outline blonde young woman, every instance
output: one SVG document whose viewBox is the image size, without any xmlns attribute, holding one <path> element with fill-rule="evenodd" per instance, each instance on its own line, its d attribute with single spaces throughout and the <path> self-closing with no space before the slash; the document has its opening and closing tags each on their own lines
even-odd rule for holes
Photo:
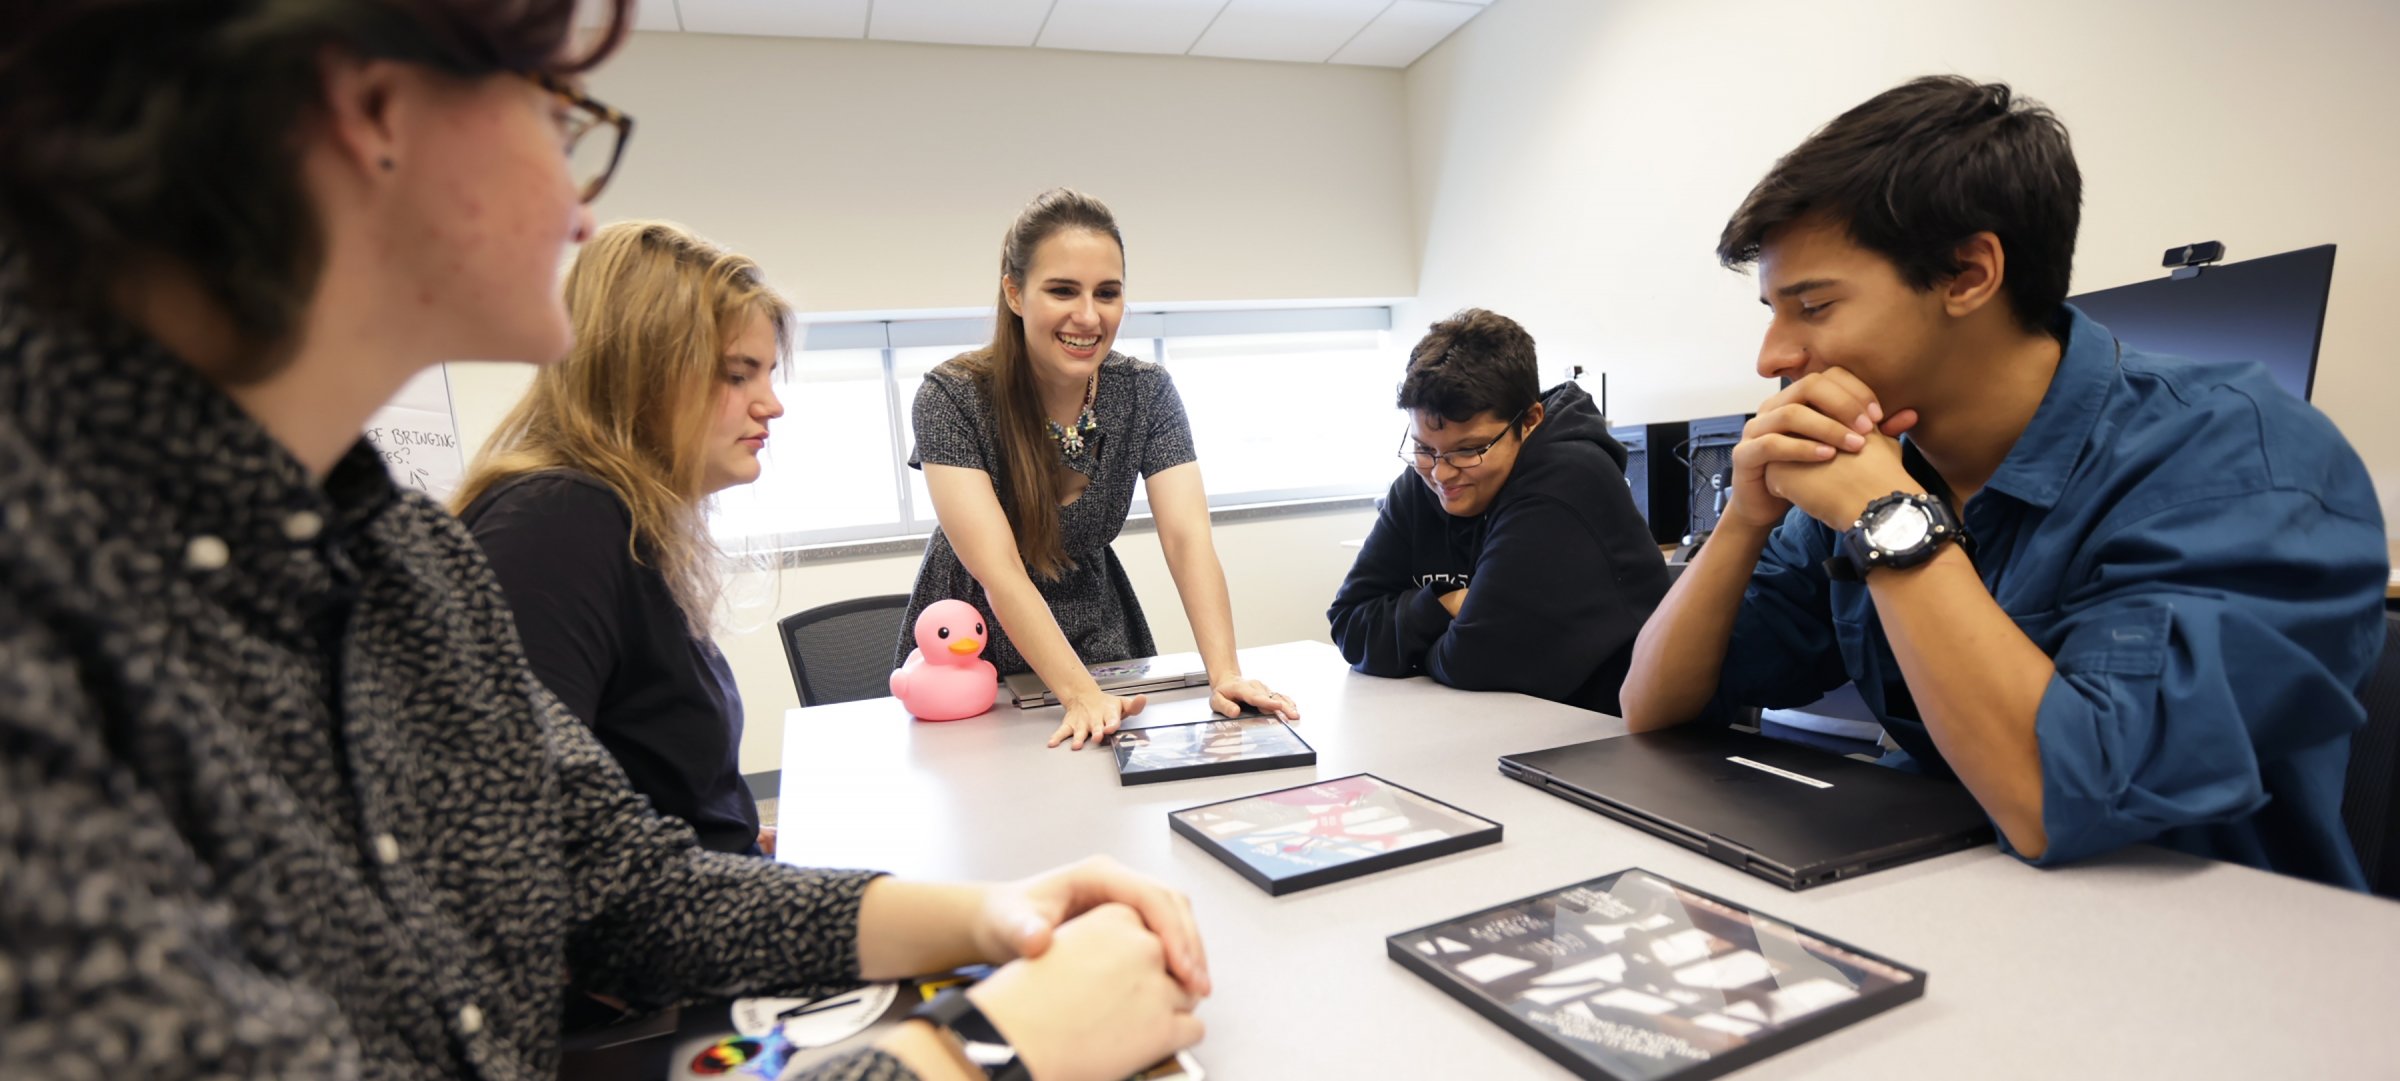
<svg viewBox="0 0 2400 1081">
<path fill-rule="evenodd" d="M 691 825 L 704 847 L 737 854 L 772 850 L 737 765 L 744 717 L 735 680 L 708 631 L 721 587 L 702 503 L 716 492 L 757 479 L 769 422 L 783 413 L 770 379 L 785 348 L 789 307 L 767 288 L 757 264 L 668 223 L 628 221 L 603 228 L 580 250 L 566 279 L 566 302 L 577 343 L 564 361 L 544 369 L 477 458 L 453 503 L 493 563 L 534 671 L 570 711 L 591 728 L 654 807 Z"/>
</svg>

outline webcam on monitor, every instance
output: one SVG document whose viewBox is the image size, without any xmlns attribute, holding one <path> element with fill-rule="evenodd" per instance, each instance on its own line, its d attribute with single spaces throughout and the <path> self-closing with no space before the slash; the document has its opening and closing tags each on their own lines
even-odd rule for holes
<svg viewBox="0 0 2400 1081">
<path fill-rule="evenodd" d="M 2165 250 L 2161 265 L 2173 269 L 2172 278 L 2182 278 L 2197 274 L 2202 266 L 2223 260 L 2225 253 L 2224 245 L 2216 240 L 2189 244 Z"/>
</svg>

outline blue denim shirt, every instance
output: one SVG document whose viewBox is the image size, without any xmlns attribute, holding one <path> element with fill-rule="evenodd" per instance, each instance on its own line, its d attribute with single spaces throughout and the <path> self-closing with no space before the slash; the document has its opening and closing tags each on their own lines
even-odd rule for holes
<svg viewBox="0 0 2400 1081">
<path fill-rule="evenodd" d="M 2121 348 L 2106 328 L 2070 307 L 2060 317 L 2063 357 L 2040 407 L 1992 480 L 1962 508 L 1978 572 L 1998 604 L 2057 667 L 2036 715 L 2048 849 L 2035 864 L 2054 865 L 2140 841 L 2350 887 L 2365 887 L 2339 812 L 2351 736 L 2365 721 L 2356 695 L 2382 647 L 2387 551 L 2380 509 L 2363 463 L 2325 416 L 2277 387 L 2261 366 L 2204 364 Z M 1745 595 L 1726 659 L 1719 695 L 1734 704 L 1794 708 L 1852 681 L 1902 751 L 1886 761 L 1949 773 L 1917 714 L 1865 583 L 1830 581 L 1820 564 L 1834 553 L 1835 533 L 1795 509 L 1773 533 Z"/>
</svg>

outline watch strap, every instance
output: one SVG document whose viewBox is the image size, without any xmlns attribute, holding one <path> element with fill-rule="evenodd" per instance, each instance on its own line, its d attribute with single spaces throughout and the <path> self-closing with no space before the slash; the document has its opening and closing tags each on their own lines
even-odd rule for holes
<svg viewBox="0 0 2400 1081">
<path fill-rule="evenodd" d="M 926 1021 L 952 1033 L 960 1042 L 963 1053 L 991 1081 L 1031 1081 L 1031 1076 L 1014 1047 L 962 989 L 948 989 L 910 1013 L 911 1018 Z"/>
</svg>

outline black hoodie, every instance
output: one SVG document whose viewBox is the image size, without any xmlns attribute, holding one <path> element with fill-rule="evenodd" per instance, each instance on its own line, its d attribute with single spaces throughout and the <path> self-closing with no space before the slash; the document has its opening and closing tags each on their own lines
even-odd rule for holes
<svg viewBox="0 0 2400 1081">
<path fill-rule="evenodd" d="M 1334 639 L 1355 669 L 1370 676 L 1405 677 L 1422 672 L 1460 689 L 1514 691 L 1614 714 L 1637 633 L 1668 587 L 1664 562 L 1632 499 L 1623 471 L 1627 451 L 1611 437 L 1589 394 L 1568 382 L 1544 393 L 1545 421 L 1527 437 L 1509 477 L 1488 509 L 1473 518 L 1452 517 L 1414 471 L 1404 471 L 1381 502 L 1379 518 L 1328 613 Z M 1438 597 L 1461 587 L 1470 591 L 1458 617 L 1452 618 Z"/>
</svg>

